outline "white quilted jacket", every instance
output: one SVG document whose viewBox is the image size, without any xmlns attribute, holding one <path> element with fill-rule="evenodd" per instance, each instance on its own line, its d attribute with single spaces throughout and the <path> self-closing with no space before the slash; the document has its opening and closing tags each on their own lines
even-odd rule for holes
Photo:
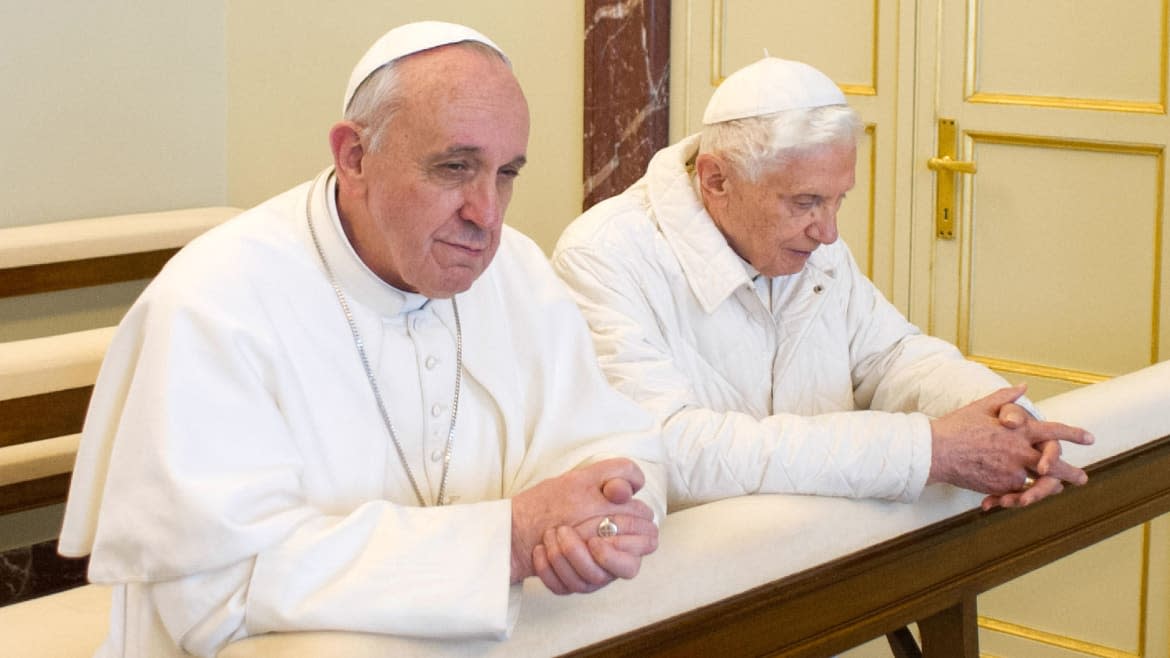
<svg viewBox="0 0 1170 658">
<path fill-rule="evenodd" d="M 816 250 L 801 273 L 774 278 L 770 290 L 752 283 L 756 272 L 729 247 L 694 192 L 686 167 L 698 144 L 693 136 L 656 154 L 645 176 L 620 195 L 596 205 L 566 229 L 553 255 L 554 267 L 572 289 L 590 324 L 601 363 L 612 384 L 653 412 L 662 421 L 671 463 L 670 501 L 672 509 L 748 493 L 791 493 L 915 500 L 928 478 L 931 456 L 930 420 L 1008 384 L 989 370 L 965 359 L 951 344 L 922 334 L 895 309 L 860 271 L 843 241 Z"/>
</svg>

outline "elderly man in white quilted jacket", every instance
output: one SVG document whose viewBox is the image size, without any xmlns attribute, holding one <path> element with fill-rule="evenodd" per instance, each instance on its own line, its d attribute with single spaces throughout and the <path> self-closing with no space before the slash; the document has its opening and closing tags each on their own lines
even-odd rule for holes
<svg viewBox="0 0 1170 658">
<path fill-rule="evenodd" d="M 944 341 L 920 334 L 861 272 L 837 231 L 836 214 L 853 183 L 860 121 L 836 85 L 824 74 L 805 64 L 768 57 L 732 74 L 715 92 L 705 112 L 703 131 L 657 153 L 643 178 L 621 194 L 594 206 L 564 232 L 553 257 L 555 268 L 572 289 L 590 324 L 600 361 L 612 384 L 653 412 L 663 424 L 671 465 L 670 500 L 672 509 L 750 493 L 795 493 L 913 501 L 929 482 L 945 482 L 986 493 L 983 507 L 1027 505 L 1086 480 L 1085 473 L 1061 460 L 1061 440 L 1087 444 L 1094 439 L 1085 430 L 1039 419 L 1024 394 Z"/>
</svg>

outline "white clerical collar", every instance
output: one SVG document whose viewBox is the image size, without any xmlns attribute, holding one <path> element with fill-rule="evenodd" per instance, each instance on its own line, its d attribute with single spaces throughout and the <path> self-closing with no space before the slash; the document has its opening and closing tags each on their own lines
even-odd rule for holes
<svg viewBox="0 0 1170 658">
<path fill-rule="evenodd" d="M 337 183 L 332 167 L 320 174 L 310 189 L 313 197 L 310 201 L 313 211 L 313 221 L 321 241 L 321 247 L 337 281 L 348 296 L 386 316 L 393 316 L 417 310 L 429 302 L 429 298 L 420 294 L 401 290 L 387 283 L 370 270 L 357 254 L 346 237 L 340 221 L 336 200 Z"/>
</svg>

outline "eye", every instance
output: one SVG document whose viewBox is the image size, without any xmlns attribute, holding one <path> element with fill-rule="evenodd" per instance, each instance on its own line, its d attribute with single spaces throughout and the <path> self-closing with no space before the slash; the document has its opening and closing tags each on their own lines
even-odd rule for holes
<svg viewBox="0 0 1170 658">
<path fill-rule="evenodd" d="M 499 170 L 499 176 L 503 178 L 510 179 L 514 179 L 519 176 L 519 169 L 514 167 L 504 167 Z"/>
<path fill-rule="evenodd" d="M 806 195 L 802 195 L 794 198 L 794 205 L 801 210 L 810 210 L 821 204 L 821 198 L 818 196 Z"/>
</svg>

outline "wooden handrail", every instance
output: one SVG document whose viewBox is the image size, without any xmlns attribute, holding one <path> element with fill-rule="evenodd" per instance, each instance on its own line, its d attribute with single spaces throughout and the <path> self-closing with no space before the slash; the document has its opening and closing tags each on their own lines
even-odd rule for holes
<svg viewBox="0 0 1170 658">
<path fill-rule="evenodd" d="M 822 656 L 842 651 L 917 620 L 927 656 L 977 656 L 974 624 L 976 595 L 1170 510 L 1170 437 L 1165 437 L 1089 467 L 1090 482 L 1030 508 L 984 512 L 974 510 L 906 534 L 864 550 L 646 627 L 570 652 L 570 656 L 763 655 Z"/>
</svg>

